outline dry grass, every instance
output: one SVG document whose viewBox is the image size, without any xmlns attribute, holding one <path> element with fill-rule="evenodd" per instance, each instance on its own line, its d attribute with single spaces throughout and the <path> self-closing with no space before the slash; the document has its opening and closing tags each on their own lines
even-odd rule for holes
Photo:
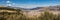
<svg viewBox="0 0 60 20">
<path fill-rule="evenodd" d="M 50 13 L 46 11 L 43 13 L 45 14 L 41 13 L 41 16 L 37 17 L 30 17 L 30 18 L 26 16 L 21 13 L 14 13 L 4 12 L 0 13 L 0 20 L 60 20 L 60 14 L 56 15 L 52 14 L 54 13 Z"/>
</svg>

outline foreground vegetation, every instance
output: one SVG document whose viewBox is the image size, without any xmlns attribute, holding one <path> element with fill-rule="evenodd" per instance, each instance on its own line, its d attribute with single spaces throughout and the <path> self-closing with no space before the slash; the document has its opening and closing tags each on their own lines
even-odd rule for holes
<svg viewBox="0 0 60 20">
<path fill-rule="evenodd" d="M 52 14 L 54 13 L 45 12 L 43 13 L 45 14 L 41 13 L 41 16 L 33 18 L 30 18 L 22 14 L 14 13 L 2 12 L 0 14 L 0 20 L 60 20 L 60 14 L 56 15 Z"/>
</svg>

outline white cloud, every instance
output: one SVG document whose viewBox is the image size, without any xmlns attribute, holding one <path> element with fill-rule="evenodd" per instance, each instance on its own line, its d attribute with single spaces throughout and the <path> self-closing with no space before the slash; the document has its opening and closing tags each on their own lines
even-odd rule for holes
<svg viewBox="0 0 60 20">
<path fill-rule="evenodd" d="M 31 5 L 24 4 L 20 5 L 16 5 L 17 7 L 28 8 L 34 8 L 40 6 L 38 5 Z"/>
</svg>

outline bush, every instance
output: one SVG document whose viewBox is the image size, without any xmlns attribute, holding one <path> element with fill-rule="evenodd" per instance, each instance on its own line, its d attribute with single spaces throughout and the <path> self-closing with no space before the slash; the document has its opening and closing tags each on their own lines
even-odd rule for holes
<svg viewBox="0 0 60 20">
<path fill-rule="evenodd" d="M 60 13 L 58 16 L 53 14 L 54 13 L 50 13 L 46 11 L 45 11 L 43 15 L 41 12 L 41 17 L 40 15 L 39 20 L 60 20 Z"/>
</svg>

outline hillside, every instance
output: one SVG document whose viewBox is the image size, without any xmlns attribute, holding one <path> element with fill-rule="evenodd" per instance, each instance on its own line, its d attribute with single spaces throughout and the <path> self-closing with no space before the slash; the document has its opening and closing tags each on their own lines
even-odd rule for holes
<svg viewBox="0 0 60 20">
<path fill-rule="evenodd" d="M 10 18 L 10 17 L 14 16 L 19 15 L 17 16 L 24 15 L 22 14 L 20 9 L 16 9 L 8 7 L 0 7 L 0 20 L 10 20 Z M 8 19 L 6 19 L 7 17 Z M 14 17 L 14 18 L 15 18 L 16 17 Z M 9 18 L 8 18 L 8 17 L 9 17 Z"/>
<path fill-rule="evenodd" d="M 23 8 L 20 9 L 20 8 L 13 8 L 13 7 L 0 7 L 0 20 L 43 20 L 44 18 L 45 20 L 49 18 L 50 19 L 49 16 L 53 17 L 52 16 L 55 16 L 54 18 L 56 17 L 55 15 L 57 14 L 58 15 L 56 19 L 58 18 L 59 15 L 58 14 L 60 13 L 60 11 L 59 11 L 60 9 L 59 6 L 51 6 L 51 7 L 37 7 L 37 8 L 30 9 L 28 10 L 27 9 L 26 10 Z M 47 15 L 48 18 L 46 18 L 46 16 L 45 15 Z M 42 17 L 40 17 L 41 15 Z M 41 18 L 43 18 L 41 19 Z M 46 19 L 45 18 L 46 18 Z M 51 20 L 52 20 L 52 19 Z"/>
</svg>

